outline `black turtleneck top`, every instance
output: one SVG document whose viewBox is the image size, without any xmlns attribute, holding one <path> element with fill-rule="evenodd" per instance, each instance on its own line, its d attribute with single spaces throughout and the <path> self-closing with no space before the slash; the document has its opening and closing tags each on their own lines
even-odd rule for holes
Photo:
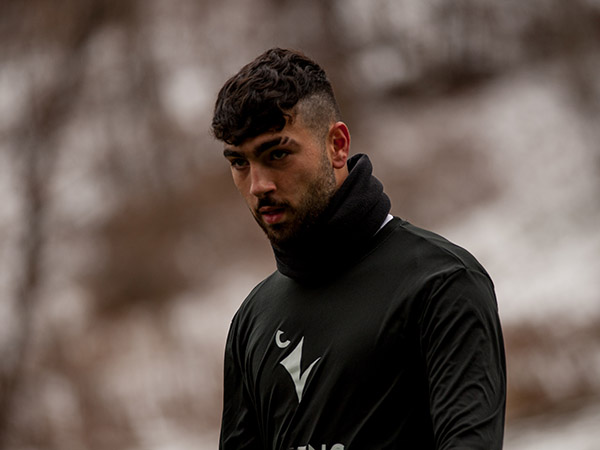
<svg viewBox="0 0 600 450">
<path fill-rule="evenodd" d="M 380 230 L 391 206 L 380 184 L 372 175 L 369 158 L 360 154 L 349 162 L 350 175 L 335 195 L 321 223 L 294 248 L 274 249 L 279 269 L 257 286 L 249 295 L 233 318 L 226 346 L 225 363 L 224 405 L 220 444 L 221 450 L 266 449 L 362 450 L 402 449 L 413 450 L 470 449 L 493 450 L 502 448 L 506 387 L 504 349 L 493 284 L 485 270 L 468 252 L 441 237 L 395 217 Z"/>
</svg>

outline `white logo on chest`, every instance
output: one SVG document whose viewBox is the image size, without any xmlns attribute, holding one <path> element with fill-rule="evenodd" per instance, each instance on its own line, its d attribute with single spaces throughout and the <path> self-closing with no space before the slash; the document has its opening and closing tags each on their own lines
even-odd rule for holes
<svg viewBox="0 0 600 450">
<path fill-rule="evenodd" d="M 320 357 L 313 361 L 307 369 L 302 374 L 301 370 L 302 350 L 304 337 L 302 337 L 299 343 L 289 355 L 284 359 L 280 363 L 287 371 L 291 377 L 295 387 L 296 392 L 299 402 L 301 401 L 305 385 L 310 374 L 315 365 L 320 359 Z M 281 338 L 283 331 L 278 330 L 275 337 L 276 345 L 280 348 L 285 348 L 289 346 L 290 340 L 282 341 Z"/>
</svg>

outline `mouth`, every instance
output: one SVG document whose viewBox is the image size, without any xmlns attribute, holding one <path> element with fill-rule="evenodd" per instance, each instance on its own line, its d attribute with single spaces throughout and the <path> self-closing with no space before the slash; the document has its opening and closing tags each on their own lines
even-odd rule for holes
<svg viewBox="0 0 600 450">
<path fill-rule="evenodd" d="M 258 209 L 258 212 L 263 219 L 267 224 L 272 225 L 281 222 L 283 219 L 285 214 L 285 210 L 283 207 L 265 206 Z"/>
</svg>

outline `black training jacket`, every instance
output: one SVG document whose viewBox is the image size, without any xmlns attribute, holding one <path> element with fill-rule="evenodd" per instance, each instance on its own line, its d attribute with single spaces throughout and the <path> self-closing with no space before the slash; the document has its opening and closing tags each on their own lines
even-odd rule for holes
<svg viewBox="0 0 600 450">
<path fill-rule="evenodd" d="M 430 232 L 418 228 L 395 217 L 372 239 L 369 251 L 348 270 L 315 284 L 301 284 L 276 271 L 251 292 L 233 319 L 226 346 L 225 363 L 224 405 L 220 444 L 221 450 L 268 449 L 361 450 L 502 449 L 506 387 L 504 349 L 493 284 L 483 267 L 465 250 Z"/>
</svg>

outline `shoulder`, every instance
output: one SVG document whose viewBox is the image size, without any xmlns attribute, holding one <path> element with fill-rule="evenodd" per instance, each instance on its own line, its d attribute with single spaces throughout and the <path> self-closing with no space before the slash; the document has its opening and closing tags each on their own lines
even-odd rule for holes
<svg viewBox="0 0 600 450">
<path fill-rule="evenodd" d="M 469 251 L 438 234 L 411 224 L 396 217 L 381 230 L 381 236 L 369 259 L 374 270 L 383 274 L 383 283 L 396 286 L 396 291 L 404 298 L 412 299 L 410 303 L 422 305 L 449 285 L 466 288 L 469 284 L 469 290 L 474 289 L 481 294 L 477 296 L 489 298 L 490 306 L 495 304 L 494 288 L 493 281 L 485 269 Z"/>
<path fill-rule="evenodd" d="M 399 259 L 410 265 L 412 270 L 425 270 L 430 273 L 439 271 L 452 273 L 458 270 L 465 269 L 471 271 L 479 272 L 489 278 L 489 276 L 484 268 L 479 262 L 469 251 L 432 231 L 421 228 L 399 218 L 394 218 L 382 231 L 386 233 L 383 244 L 394 255 L 395 259 Z"/>
<path fill-rule="evenodd" d="M 280 297 L 281 293 L 288 289 L 290 284 L 290 279 L 282 275 L 277 270 L 264 279 L 252 289 L 241 304 L 233 318 L 233 324 L 238 326 L 248 322 L 260 319 L 269 310 L 277 306 L 274 300 Z"/>
</svg>

